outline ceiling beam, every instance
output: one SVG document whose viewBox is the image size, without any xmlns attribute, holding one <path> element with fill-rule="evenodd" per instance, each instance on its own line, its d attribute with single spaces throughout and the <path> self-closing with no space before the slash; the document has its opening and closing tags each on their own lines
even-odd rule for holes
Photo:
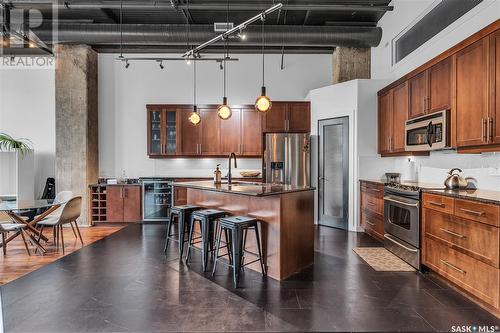
<svg viewBox="0 0 500 333">
<path fill-rule="evenodd" d="M 393 6 L 368 4 L 364 5 L 361 4 L 336 3 L 332 4 L 283 4 L 283 10 L 316 11 L 338 11 L 343 12 L 347 11 L 370 12 L 384 12 L 393 10 Z M 74 0 L 70 1 L 66 1 L 57 5 L 60 9 L 92 9 L 105 8 L 116 9 L 120 7 L 119 1 L 111 0 L 85 0 L 79 1 Z M 139 10 L 144 9 L 173 9 L 171 1 L 147 1 L 131 0 L 123 2 L 123 8 Z M 10 0 L 10 3 L 17 8 L 41 8 L 54 6 L 53 1 L 41 0 Z M 223 11 L 227 10 L 227 4 L 223 2 L 211 2 L 207 1 L 204 3 L 199 2 L 190 4 L 189 8 L 194 10 Z M 261 3 L 256 3 L 242 4 L 231 4 L 230 11 L 261 11 L 267 9 L 269 4 Z M 187 9 L 187 4 L 176 3 L 175 9 Z"/>
</svg>

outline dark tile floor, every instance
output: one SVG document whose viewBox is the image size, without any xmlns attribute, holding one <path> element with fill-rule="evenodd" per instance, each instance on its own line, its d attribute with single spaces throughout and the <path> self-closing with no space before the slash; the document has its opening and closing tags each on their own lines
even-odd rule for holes
<svg viewBox="0 0 500 333">
<path fill-rule="evenodd" d="M 222 266 L 214 278 L 200 271 L 199 253 L 195 253 L 189 269 L 179 261 L 173 246 L 166 258 L 162 252 L 164 227 L 157 225 L 132 225 L 108 237 L 2 287 L 3 317 L 6 332 L 80 332 L 257 331 L 450 331 L 453 325 L 500 325 L 500 321 L 432 277 L 416 273 L 381 273 L 373 271 L 351 249 L 356 246 L 380 246 L 378 242 L 364 234 L 349 233 L 335 229 L 319 228 L 317 232 L 315 265 L 282 283 L 269 279 L 264 279 L 257 273 L 245 271 L 239 290 L 233 290 L 230 272 Z"/>
</svg>

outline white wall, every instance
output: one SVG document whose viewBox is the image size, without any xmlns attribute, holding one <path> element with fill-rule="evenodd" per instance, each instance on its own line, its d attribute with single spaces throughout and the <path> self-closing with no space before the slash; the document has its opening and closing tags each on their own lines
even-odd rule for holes
<svg viewBox="0 0 500 333">
<path fill-rule="evenodd" d="M 307 98 L 311 103 L 311 132 L 313 136 L 311 152 L 311 180 L 312 186 L 318 187 L 318 121 L 321 120 L 349 116 L 349 161 L 348 226 L 349 230 L 358 230 L 359 192 L 358 180 L 360 171 L 364 174 L 371 172 L 378 173 L 384 172 L 388 167 L 392 167 L 393 163 L 378 158 L 376 141 L 377 133 L 376 121 L 377 105 L 377 91 L 387 84 L 387 80 L 354 80 L 328 86 L 310 91 Z M 315 195 L 315 221 L 318 222 L 318 194 L 316 190 Z M 367 158 L 380 162 L 367 164 L 362 161 Z"/>
<path fill-rule="evenodd" d="M 100 176 L 119 176 L 124 169 L 127 176 L 211 176 L 216 164 L 221 163 L 224 170 L 227 166 L 227 159 L 148 159 L 146 149 L 146 114 L 145 105 L 158 103 L 167 104 L 171 103 L 188 104 L 192 103 L 192 66 L 182 62 L 170 62 L 165 64 L 165 69 L 161 70 L 157 64 L 152 62 L 133 62 L 127 70 L 122 62 L 116 61 L 117 54 L 99 54 L 99 144 Z M 303 100 L 309 90 L 331 84 L 331 55 L 285 55 L 285 70 L 280 70 L 281 55 L 266 55 L 266 83 L 268 95 L 274 100 Z M 238 54 L 239 61 L 228 63 L 227 96 L 230 104 L 252 104 L 260 92 L 261 82 L 261 56 Z M 197 66 L 198 81 L 197 79 L 198 104 L 216 104 L 222 101 L 222 72 L 217 63 L 199 62 Z M 239 169 L 261 169 L 261 159 L 240 159 L 238 163 Z"/>
<path fill-rule="evenodd" d="M 405 58 L 392 67 L 391 60 L 391 41 L 416 19 L 422 16 L 436 1 L 430 0 L 393 0 L 394 11 L 386 13 L 378 24 L 383 30 L 382 41 L 378 47 L 372 48 L 371 57 L 372 79 L 387 79 L 392 82 L 411 71 L 500 18 L 500 0 L 485 0 Z M 500 154 L 488 153 L 477 155 L 467 155 L 457 154 L 454 150 L 445 152 L 432 152 L 429 157 L 413 157 L 385 158 L 366 156 L 361 158 L 360 163 L 374 167 L 360 170 L 359 178 L 368 179 L 383 179 L 385 172 L 402 172 L 402 179 L 410 179 L 433 183 L 441 183 L 444 179 L 446 170 L 455 167 L 464 168 L 464 175 L 476 178 L 476 184 L 478 188 L 500 190 Z M 379 166 L 383 166 L 387 170 L 382 170 Z"/>
<path fill-rule="evenodd" d="M 33 142 L 35 153 L 35 197 L 39 197 L 43 193 L 46 177 L 54 177 L 55 171 L 55 74 L 54 69 L 10 69 L 0 68 L 0 132 L 4 132 L 16 138 L 28 138 Z"/>
<path fill-rule="evenodd" d="M 394 10 L 385 14 L 377 25 L 382 28 L 383 32 L 382 39 L 379 46 L 371 49 L 371 69 L 372 79 L 389 79 L 393 81 L 397 79 L 423 64 L 468 37 L 500 18 L 500 1 L 496 0 L 485 0 L 417 49 L 405 58 L 392 67 L 392 52 L 391 50 L 392 40 L 414 21 L 422 16 L 436 1 L 434 0 L 393 0 L 390 4 L 394 6 Z"/>
</svg>

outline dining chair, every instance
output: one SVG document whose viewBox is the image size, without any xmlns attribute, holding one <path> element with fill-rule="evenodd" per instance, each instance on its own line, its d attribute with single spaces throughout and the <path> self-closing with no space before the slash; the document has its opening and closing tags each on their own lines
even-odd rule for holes
<svg viewBox="0 0 500 333">
<path fill-rule="evenodd" d="M 24 229 L 26 226 L 25 224 L 13 223 L 10 219 L 7 214 L 0 212 L 0 230 L 2 242 L 3 255 L 6 255 L 7 247 L 6 239 L 6 235 L 10 232 L 15 232 L 20 234 L 23 240 L 28 255 L 31 255 L 26 238 L 27 235 Z"/>
<path fill-rule="evenodd" d="M 36 224 L 41 226 L 38 237 L 39 241 L 41 237 L 43 232 L 44 227 L 53 227 L 55 231 L 54 239 L 55 239 L 54 243 L 58 249 L 60 239 L 61 243 L 63 254 L 65 253 L 64 239 L 63 232 L 63 224 L 70 224 L 73 229 L 73 222 L 78 233 L 77 238 L 79 238 L 83 247 L 84 243 L 76 220 L 81 214 L 82 196 L 78 196 L 72 198 L 65 204 L 60 215 L 61 216 L 57 216 L 43 219 Z M 72 232 L 75 232 L 74 228 Z"/>
<path fill-rule="evenodd" d="M 68 202 L 72 197 L 73 199 L 73 192 L 71 191 L 61 191 L 56 194 L 54 201 L 63 202 Z M 62 205 L 53 211 L 44 218 L 44 219 L 53 218 L 59 218 L 61 214 L 65 204 L 62 204 Z M 56 233 L 55 226 L 53 226 L 54 243 L 55 245 L 56 241 L 55 239 Z M 74 228 L 72 224 L 71 226 L 72 230 L 76 238 L 78 238 Z M 37 223 L 37 227 L 42 225 L 39 223 Z M 36 218 L 40 215 L 38 215 L 34 217 Z"/>
</svg>

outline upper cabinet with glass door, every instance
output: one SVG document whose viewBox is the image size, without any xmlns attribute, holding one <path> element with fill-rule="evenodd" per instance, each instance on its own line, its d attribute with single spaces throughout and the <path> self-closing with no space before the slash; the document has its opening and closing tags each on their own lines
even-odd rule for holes
<svg viewBox="0 0 500 333">
<path fill-rule="evenodd" d="M 179 131 L 177 127 L 177 119 L 179 116 L 179 111 L 175 108 L 168 108 L 164 106 L 156 105 L 147 105 L 148 129 L 148 144 L 147 148 L 149 157 L 160 157 L 173 155 L 177 154 L 179 135 Z"/>
</svg>

